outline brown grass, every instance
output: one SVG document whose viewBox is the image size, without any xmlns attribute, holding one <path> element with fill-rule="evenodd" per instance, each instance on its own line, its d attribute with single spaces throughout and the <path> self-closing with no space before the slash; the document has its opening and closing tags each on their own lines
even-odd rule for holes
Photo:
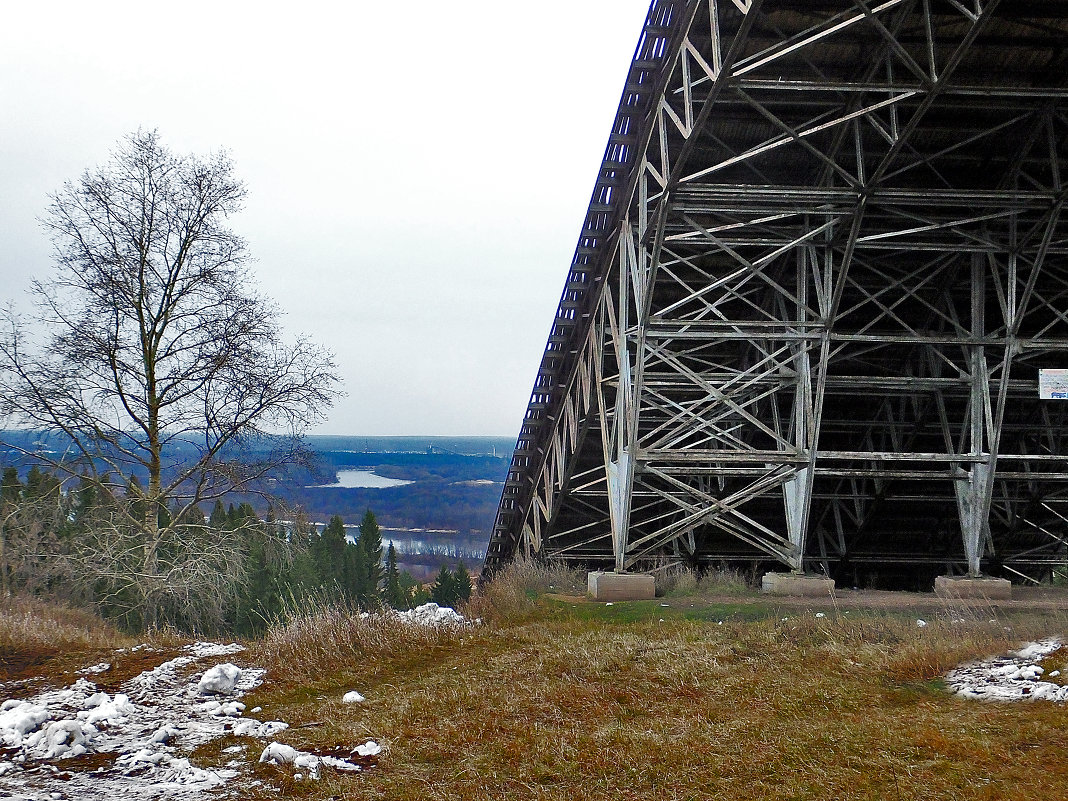
<svg viewBox="0 0 1068 801">
<path fill-rule="evenodd" d="M 72 608 L 26 596 L 16 596 L 8 599 L 0 599 L 0 649 L 15 650 L 25 650 L 45 648 L 75 648 L 82 649 L 118 647 L 129 639 L 89 611 Z"/>
<path fill-rule="evenodd" d="M 722 595 L 744 595 L 752 591 L 742 574 L 734 570 L 726 569 L 698 570 L 688 566 L 675 565 L 654 574 L 656 579 L 656 591 L 658 596 L 676 597 Z"/>
<path fill-rule="evenodd" d="M 1061 745 L 1068 740 L 1068 709 L 1048 703 L 984 704 L 949 696 L 940 682 L 946 671 L 961 662 L 1010 650 L 1022 641 L 1068 632 L 1068 620 L 1062 612 L 1012 612 L 947 605 L 917 628 L 914 613 L 784 610 L 739 597 L 735 607 L 715 606 L 716 622 L 669 615 L 659 602 L 634 607 L 635 615 L 618 617 L 621 606 L 545 599 L 575 577 L 546 566 L 520 564 L 470 604 L 488 622 L 466 629 L 423 629 L 333 608 L 307 610 L 277 625 L 242 658 L 268 668 L 268 681 L 244 701 L 263 708 L 261 719 L 283 719 L 292 725 L 278 739 L 318 753 L 340 753 L 372 737 L 388 746 L 378 764 L 358 775 L 326 773 L 320 782 L 293 781 L 292 771 L 253 763 L 252 774 L 264 784 L 242 784 L 242 798 L 377 799 L 825 799 L 1068 799 L 1068 768 Z M 1 643 L 38 647 L 55 635 L 75 652 L 125 644 L 120 635 L 82 614 L 24 601 L 3 607 Z M 197 764 L 224 764 L 232 737 L 197 750 Z M 350 688 L 365 694 L 366 704 L 345 705 L 340 698 Z M 264 743 L 243 742 L 246 760 L 254 762 Z M 1047 668 L 1066 665 L 1063 650 L 1047 659 Z M 768 610 L 761 619 L 749 619 L 756 608 Z"/>
<path fill-rule="evenodd" d="M 251 645 L 249 660 L 272 665 L 271 678 L 278 681 L 308 683 L 316 680 L 325 673 L 334 672 L 345 666 L 387 658 L 427 652 L 454 639 L 458 635 L 453 629 L 403 625 L 387 615 L 365 615 L 332 605 L 293 613 L 270 628 L 263 639 Z"/>
<path fill-rule="evenodd" d="M 0 600 L 0 681 L 29 680 L 36 688 L 70 683 L 70 672 L 106 660 L 113 667 L 105 674 L 96 674 L 95 682 L 104 690 L 114 690 L 120 682 L 173 656 L 176 648 L 188 641 L 171 630 L 161 629 L 134 638 L 124 633 L 89 610 L 74 608 L 28 596 L 17 596 Z M 116 649 L 129 648 L 139 643 L 148 643 L 155 650 L 115 654 Z"/>
<path fill-rule="evenodd" d="M 528 618 L 534 613 L 538 596 L 550 593 L 569 595 L 583 595 L 587 590 L 586 574 L 573 568 L 562 562 L 519 559 L 503 567 L 491 581 L 482 585 L 463 611 L 471 619 L 480 619 L 488 623 L 497 624 L 515 623 Z"/>
<path fill-rule="evenodd" d="M 75 609 L 27 596 L 0 599 L 0 682 L 31 678 L 35 685 L 48 686 L 52 679 L 72 669 L 84 667 L 86 658 L 105 653 L 114 648 L 132 644 L 130 640 L 91 612 Z"/>
<path fill-rule="evenodd" d="M 297 725 L 280 737 L 301 748 L 323 749 L 375 738 L 389 746 L 379 765 L 358 776 L 326 776 L 319 784 L 294 783 L 281 771 L 271 782 L 293 797 L 363 799 L 622 799 L 675 798 L 802 799 L 981 799 L 1068 798 L 1068 770 L 1061 744 L 1068 740 L 1068 713 L 1054 704 L 980 704 L 949 696 L 939 680 L 959 662 L 1010 650 L 1023 640 L 1065 631 L 1065 616 L 1019 614 L 994 620 L 946 613 L 919 629 L 914 614 L 815 614 L 798 610 L 752 622 L 711 623 L 653 616 L 637 622 L 593 619 L 594 603 L 568 614 L 568 605 L 543 603 L 538 593 L 559 586 L 536 566 L 520 566 L 506 585 L 500 577 L 473 605 L 489 622 L 469 631 L 421 633 L 352 619 L 339 612 L 269 635 L 260 650 L 272 674 L 288 677 L 264 687 L 250 701 Z M 343 705 L 340 696 L 353 687 L 368 697 L 364 705 Z"/>
</svg>

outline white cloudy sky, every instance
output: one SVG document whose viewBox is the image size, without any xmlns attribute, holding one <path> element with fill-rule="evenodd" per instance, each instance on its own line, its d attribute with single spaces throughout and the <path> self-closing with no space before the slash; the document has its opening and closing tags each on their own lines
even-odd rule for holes
<svg viewBox="0 0 1068 801">
<path fill-rule="evenodd" d="M 181 153 L 228 148 L 250 192 L 245 210 L 232 226 L 249 240 L 262 290 L 281 304 L 289 331 L 306 333 L 335 351 L 347 393 L 317 433 L 516 435 L 649 0 L 546 0 L 513 4 L 502 0 L 294 2 L 39 0 L 6 4 L 0 24 L 0 303 L 22 302 L 31 277 L 48 275 L 50 242 L 37 224 L 49 192 L 105 159 L 117 140 L 139 127 L 158 128 L 165 143 Z"/>
</svg>

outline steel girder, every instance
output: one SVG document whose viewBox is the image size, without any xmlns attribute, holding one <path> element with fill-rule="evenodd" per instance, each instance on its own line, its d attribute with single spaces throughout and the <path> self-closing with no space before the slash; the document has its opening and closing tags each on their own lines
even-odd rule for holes
<svg viewBox="0 0 1068 801">
<path fill-rule="evenodd" d="M 848 578 L 873 570 L 900 575 L 959 570 L 1037 579 L 1068 560 L 1068 402 L 1038 400 L 1038 369 L 1068 367 L 1068 239 L 1063 178 L 1068 150 L 1068 10 L 1063 3 L 996 0 L 656 0 L 647 17 L 515 451 L 488 551 L 489 570 L 524 552 L 626 570 L 656 562 L 770 561 Z"/>
</svg>

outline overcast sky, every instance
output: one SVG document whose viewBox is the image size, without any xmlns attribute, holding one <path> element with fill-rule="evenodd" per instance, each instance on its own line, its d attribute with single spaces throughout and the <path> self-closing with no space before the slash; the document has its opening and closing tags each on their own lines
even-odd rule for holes
<svg viewBox="0 0 1068 801">
<path fill-rule="evenodd" d="M 347 393 L 315 433 L 361 434 L 517 435 L 649 0 L 543 0 L 534 4 L 490 0 L 268 3 L 185 0 L 177 3 L 37 0 L 5 6 L 0 35 L 0 303 L 23 303 L 30 278 L 49 275 L 51 244 L 37 222 L 51 193 L 89 167 L 103 163 L 119 139 L 138 128 L 158 128 L 164 143 L 181 153 L 228 149 L 250 193 L 246 208 L 231 224 L 249 243 L 261 289 L 284 309 L 287 331 L 306 334 L 335 351 Z"/>
</svg>

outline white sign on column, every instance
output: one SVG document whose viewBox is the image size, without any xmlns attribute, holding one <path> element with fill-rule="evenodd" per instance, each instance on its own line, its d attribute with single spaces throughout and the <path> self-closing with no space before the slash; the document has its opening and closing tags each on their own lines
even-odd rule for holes
<svg viewBox="0 0 1068 801">
<path fill-rule="evenodd" d="M 1039 393 L 1040 399 L 1055 400 L 1068 400 L 1068 369 L 1039 369 Z"/>
</svg>

